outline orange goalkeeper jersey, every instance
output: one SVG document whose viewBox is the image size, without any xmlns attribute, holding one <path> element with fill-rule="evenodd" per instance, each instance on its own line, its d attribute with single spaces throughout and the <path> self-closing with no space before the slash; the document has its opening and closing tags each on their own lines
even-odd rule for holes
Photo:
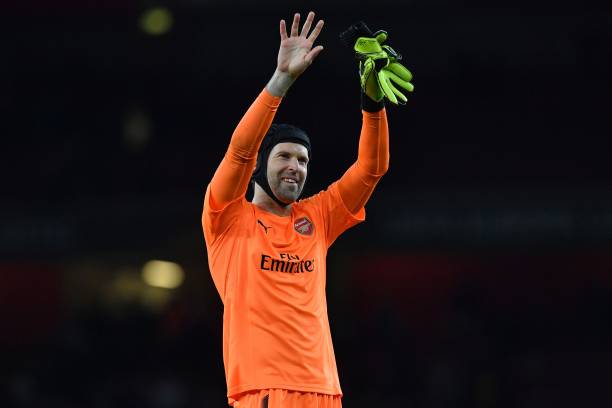
<svg viewBox="0 0 612 408">
<path fill-rule="evenodd" d="M 216 286 L 224 302 L 223 352 L 229 397 L 253 389 L 278 388 L 332 394 L 341 394 L 328 319 L 325 290 L 326 278 L 326 255 L 329 247 L 340 233 L 365 218 L 364 208 L 354 216 L 346 209 L 338 192 L 337 184 L 333 184 L 325 191 L 292 205 L 291 216 L 281 217 L 260 209 L 242 196 L 219 211 L 205 210 L 203 223 L 208 246 L 209 265 Z M 206 193 L 205 203 L 209 203 L 210 187 Z"/>
<path fill-rule="evenodd" d="M 263 210 L 244 198 L 255 163 L 258 149 L 282 99 L 263 90 L 247 111 L 234 131 L 229 147 L 206 191 L 202 219 L 210 271 L 224 305 L 223 338 L 223 355 L 230 405 L 238 394 L 250 390 L 275 388 L 335 395 L 341 395 L 329 325 L 325 292 L 326 276 L 326 256 L 328 248 L 343 231 L 365 218 L 364 207 L 379 180 L 389 167 L 389 135 L 385 109 L 375 112 L 364 112 L 357 160 L 340 179 L 323 192 L 292 204 L 290 216 L 282 217 Z"/>
</svg>

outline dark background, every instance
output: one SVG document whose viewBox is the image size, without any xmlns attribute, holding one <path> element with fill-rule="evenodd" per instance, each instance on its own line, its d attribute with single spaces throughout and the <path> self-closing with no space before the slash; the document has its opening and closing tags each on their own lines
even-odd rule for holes
<svg viewBox="0 0 612 408">
<path fill-rule="evenodd" d="M 313 9 L 327 22 L 318 42 L 326 49 L 287 94 L 276 120 L 299 125 L 311 135 L 314 152 L 306 194 L 317 192 L 339 177 L 355 158 L 361 119 L 355 61 L 336 36 L 351 23 L 362 18 L 373 29 L 385 28 L 390 34 L 389 43 L 404 55 L 404 63 L 413 71 L 416 90 L 405 107 L 388 107 L 391 136 L 391 166 L 368 205 L 368 221 L 342 235 L 328 255 L 328 303 L 337 360 L 346 407 L 609 407 L 612 402 L 612 251 L 612 170 L 609 163 L 612 99 L 612 7 L 609 2 L 539 2 L 431 1 L 324 2 L 173 1 L 3 1 L 0 47 L 0 175 L 0 406 L 5 407 L 226 407 L 221 344 L 222 305 L 209 274 L 200 221 L 203 192 L 225 150 L 235 125 L 274 71 L 278 46 L 278 20 Z M 186 271 L 184 285 L 172 290 L 148 287 L 140 278 L 140 269 L 150 258 L 178 262 Z M 148 35 L 139 28 L 139 19 L 148 8 L 166 6 L 174 16 L 171 29 L 163 35 Z"/>
</svg>

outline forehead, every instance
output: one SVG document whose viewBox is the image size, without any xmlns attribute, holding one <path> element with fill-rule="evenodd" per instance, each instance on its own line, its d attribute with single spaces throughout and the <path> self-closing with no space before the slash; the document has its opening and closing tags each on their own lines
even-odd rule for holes
<svg viewBox="0 0 612 408">
<path fill-rule="evenodd" d="M 299 154 L 303 155 L 308 156 L 308 152 L 307 148 L 303 145 L 299 143 L 287 142 L 282 142 L 275 145 L 271 151 L 270 156 L 280 152 L 284 152 L 294 154 Z"/>
</svg>

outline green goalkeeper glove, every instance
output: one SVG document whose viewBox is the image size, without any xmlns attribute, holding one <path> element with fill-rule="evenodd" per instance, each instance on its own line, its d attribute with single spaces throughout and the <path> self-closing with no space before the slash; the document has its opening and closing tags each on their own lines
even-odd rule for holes
<svg viewBox="0 0 612 408">
<path fill-rule="evenodd" d="M 376 102 L 382 101 L 385 95 L 378 82 L 376 68 L 375 60 L 371 58 L 367 58 L 366 60 L 359 62 L 359 70 L 360 82 L 362 90 L 369 98 Z"/>
<path fill-rule="evenodd" d="M 383 44 L 389 36 L 385 31 L 380 30 L 373 34 L 363 22 L 358 22 L 340 35 L 340 39 L 347 45 L 353 48 L 359 61 L 359 72 L 362 91 L 371 99 L 376 102 L 381 102 L 385 96 L 394 104 L 403 104 L 407 102 L 405 95 L 395 87 L 394 83 L 410 92 L 414 91 L 414 86 L 409 82 L 412 78 L 411 72 L 398 62 L 402 57 L 389 46 Z"/>
<path fill-rule="evenodd" d="M 390 46 L 383 46 L 389 56 L 387 65 L 378 71 L 377 79 L 380 86 L 386 97 L 394 104 L 405 104 L 407 100 L 406 96 L 395 87 L 394 83 L 409 92 L 414 92 L 414 87 L 410 82 L 412 79 L 412 75 L 410 71 L 397 61 L 401 59 L 401 55 L 397 54 Z"/>
</svg>

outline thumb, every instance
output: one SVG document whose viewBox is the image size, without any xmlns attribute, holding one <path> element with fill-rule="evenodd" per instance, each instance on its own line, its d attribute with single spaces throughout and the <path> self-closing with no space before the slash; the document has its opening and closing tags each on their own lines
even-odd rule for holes
<svg viewBox="0 0 612 408">
<path fill-rule="evenodd" d="M 323 49 L 323 46 L 319 45 L 311 50 L 305 57 L 305 61 L 309 64 L 311 64 L 318 55 Z"/>
</svg>

